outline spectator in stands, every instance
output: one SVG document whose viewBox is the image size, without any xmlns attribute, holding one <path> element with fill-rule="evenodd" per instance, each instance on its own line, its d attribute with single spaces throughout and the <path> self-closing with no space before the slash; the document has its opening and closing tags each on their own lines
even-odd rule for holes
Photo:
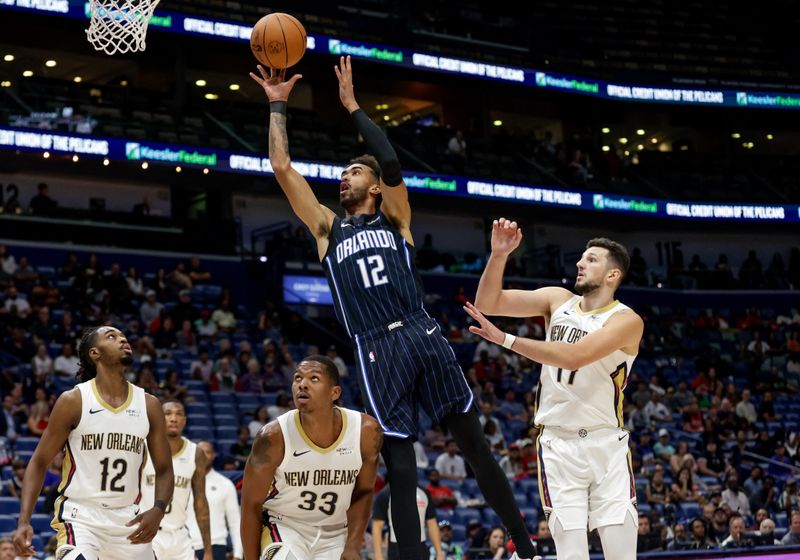
<svg viewBox="0 0 800 560">
<path fill-rule="evenodd" d="M 29 363 L 35 354 L 35 348 L 25 336 L 25 331 L 20 327 L 14 327 L 11 331 L 11 337 L 6 343 L 2 349 L 20 362 Z"/>
<path fill-rule="evenodd" d="M 417 264 L 420 270 L 426 270 L 442 272 L 444 269 L 442 265 L 441 256 L 437 250 L 433 247 L 432 236 L 430 233 L 424 235 L 424 240 L 422 245 L 417 251 Z"/>
<path fill-rule="evenodd" d="M 758 530 L 760 533 L 760 540 L 763 545 L 773 544 L 774 545 L 780 545 L 781 541 L 775 538 L 774 534 L 776 526 L 774 521 L 769 518 L 764 518 L 758 525 Z"/>
<path fill-rule="evenodd" d="M 253 420 L 247 425 L 250 432 L 250 437 L 255 438 L 258 431 L 271 420 L 266 405 L 261 405 L 255 412 Z"/>
<path fill-rule="evenodd" d="M 80 363 L 79 358 L 75 355 L 73 342 L 69 341 L 63 342 L 61 354 L 56 359 L 54 365 L 54 371 L 56 375 L 64 377 L 74 378 L 80 367 Z"/>
<path fill-rule="evenodd" d="M 685 411 L 682 415 L 683 429 L 690 432 L 703 432 L 703 416 L 698 403 L 698 399 L 694 399 L 685 407 Z M 705 394 L 705 386 L 700 386 L 697 391 L 701 396 Z"/>
<path fill-rule="evenodd" d="M 466 468 L 464 460 L 458 453 L 458 446 L 454 439 L 447 439 L 445 446 L 445 452 L 439 455 L 435 462 L 435 466 L 442 478 L 450 480 L 461 481 L 467 476 Z"/>
<path fill-rule="evenodd" d="M 728 522 L 729 516 L 724 507 L 716 506 L 714 510 L 711 523 L 709 527 L 709 536 L 718 546 L 728 536 L 729 532 Z"/>
<path fill-rule="evenodd" d="M 21 493 L 24 477 L 26 472 L 27 462 L 21 459 L 15 459 L 12 464 L 13 476 L 6 482 L 6 490 L 8 494 L 13 497 L 19 498 Z"/>
<path fill-rule="evenodd" d="M 21 320 L 25 320 L 31 312 L 31 307 L 27 299 L 19 294 L 17 287 L 13 284 L 11 284 L 6 291 L 6 297 L 4 306 L 8 313 L 14 315 Z"/>
<path fill-rule="evenodd" d="M 257 359 L 251 358 L 245 367 L 245 372 L 237 378 L 236 387 L 237 392 L 261 393 L 264 392 L 264 377 L 261 371 L 261 366 Z"/>
<path fill-rule="evenodd" d="M 79 326 L 75 324 L 73 313 L 68 309 L 64 310 L 60 323 L 55 329 L 54 336 L 54 340 L 62 344 L 73 343 L 80 337 L 80 330 Z"/>
<path fill-rule="evenodd" d="M 745 515 L 749 516 L 751 513 L 749 501 L 746 494 L 741 490 L 738 475 L 735 471 L 730 471 L 725 482 L 726 489 L 722 493 L 722 501 L 730 506 L 731 510 L 741 515 Z"/>
<path fill-rule="evenodd" d="M 173 349 L 177 348 L 177 333 L 174 322 L 170 316 L 163 313 L 157 329 L 153 334 L 153 342 L 157 349 Z M 151 328 L 158 323 L 154 322 L 151 326 Z"/>
<path fill-rule="evenodd" d="M 142 279 L 138 277 L 135 267 L 130 266 L 125 278 L 128 288 L 128 290 L 132 297 L 137 298 L 143 297 L 145 293 L 144 286 Z"/>
<path fill-rule="evenodd" d="M 222 332 L 233 332 L 236 328 L 236 318 L 230 307 L 230 301 L 227 299 L 223 299 L 220 303 L 220 307 L 215 310 L 211 315 L 211 319 L 216 325 L 218 330 Z"/>
<path fill-rule="evenodd" d="M 653 472 L 645 487 L 646 501 L 651 507 L 664 506 L 668 503 L 668 488 L 664 480 L 664 467 L 658 463 L 654 468 Z"/>
<path fill-rule="evenodd" d="M 520 478 L 524 475 L 524 471 L 521 459 L 521 453 L 518 444 L 515 442 L 508 445 L 508 453 L 499 460 L 499 465 L 509 480 L 515 480 Z"/>
<path fill-rule="evenodd" d="M 38 216 L 52 216 L 57 207 L 57 202 L 49 196 L 49 186 L 45 183 L 40 183 L 37 187 L 37 193 L 31 200 L 29 204 L 29 211 L 31 215 Z"/>
<path fill-rule="evenodd" d="M 672 474 L 676 476 L 683 467 L 689 467 L 690 469 L 694 469 L 696 462 L 693 455 L 690 453 L 688 443 L 685 441 L 678 441 L 676 450 L 669 459 L 669 463 Z"/>
<path fill-rule="evenodd" d="M 475 551 L 468 551 L 468 558 L 478 560 L 498 560 L 506 557 L 506 551 L 504 546 L 507 540 L 506 530 L 501 527 L 495 526 L 490 529 L 482 548 Z"/>
<path fill-rule="evenodd" d="M 766 391 L 758 408 L 758 415 L 761 420 L 767 422 L 773 422 L 778 420 L 781 418 L 775 413 L 773 391 Z"/>
<path fill-rule="evenodd" d="M 720 543 L 720 548 L 741 548 L 747 546 L 748 542 L 744 539 L 743 534 L 745 530 L 745 524 L 741 515 L 732 515 L 729 521 L 729 536 Z"/>
<path fill-rule="evenodd" d="M 229 452 L 232 457 L 236 460 L 238 470 L 242 470 L 252 449 L 252 441 L 250 437 L 250 431 L 248 426 L 240 426 L 238 430 L 237 441 L 231 445 Z"/>
<path fill-rule="evenodd" d="M 662 395 L 658 392 L 652 389 L 650 400 L 645 406 L 643 412 L 644 412 L 645 420 L 648 425 L 659 424 L 673 420 L 672 419 L 672 415 L 670 411 L 662 401 Z"/>
<path fill-rule="evenodd" d="M 764 482 L 764 472 L 762 467 L 756 465 L 751 468 L 751 472 L 747 479 L 743 482 L 742 486 L 747 495 L 751 497 L 755 495 L 763 488 Z M 751 504 L 751 510 L 752 508 L 752 502 Z"/>
<path fill-rule="evenodd" d="M 697 473 L 704 476 L 709 476 L 719 478 L 723 477 L 726 467 L 726 463 L 725 458 L 717 443 L 716 439 L 711 438 L 706 441 L 705 452 L 701 456 L 697 458 Z"/>
<path fill-rule="evenodd" d="M 16 258 L 8 252 L 7 248 L 4 244 L 0 244 L 0 280 L 8 280 L 12 278 L 17 268 Z"/>
<path fill-rule="evenodd" d="M 193 283 L 189 275 L 186 270 L 186 265 L 183 260 L 179 260 L 176 264 L 175 268 L 170 272 L 167 278 L 167 282 L 168 288 L 172 294 L 176 294 L 185 289 L 192 289 Z"/>
<path fill-rule="evenodd" d="M 495 414 L 494 408 L 491 402 L 485 401 L 480 401 L 480 407 L 481 413 L 479 417 L 479 421 L 482 427 L 487 421 L 492 420 L 497 421 L 499 418 Z"/>
<path fill-rule="evenodd" d="M 47 347 L 43 342 L 36 345 L 36 353 L 31 362 L 32 372 L 33 376 L 43 376 L 52 375 L 54 372 L 54 364 L 52 359 L 47 352 Z"/>
<path fill-rule="evenodd" d="M 188 390 L 187 386 L 180 384 L 178 372 L 174 369 L 169 369 L 164 375 L 164 379 L 159 385 L 159 392 L 162 399 L 174 399 L 179 401 L 185 405 L 190 400 L 188 396 Z"/>
<path fill-rule="evenodd" d="M 690 467 L 684 466 L 679 470 L 671 487 L 672 493 L 682 502 L 687 501 L 694 502 L 698 501 L 701 496 L 698 490 L 698 486 L 694 481 L 692 471 Z"/>
<path fill-rule="evenodd" d="M 457 173 L 463 173 L 467 158 L 467 145 L 462 131 L 458 129 L 448 142 L 447 149 L 448 156 Z"/>
<path fill-rule="evenodd" d="M 49 422 L 50 412 L 50 407 L 47 394 L 43 388 L 38 388 L 35 392 L 35 401 L 31 406 L 27 424 L 29 433 L 34 436 L 39 437 L 43 434 Z"/>
<path fill-rule="evenodd" d="M 142 388 L 146 392 L 155 396 L 159 396 L 159 385 L 150 362 L 142 363 L 136 376 L 134 384 Z"/>
<path fill-rule="evenodd" d="M 341 378 L 349 377 L 349 372 L 347 367 L 343 359 L 339 356 L 335 345 L 330 345 L 327 351 L 326 356 L 332 360 L 336 366 L 338 371 Z"/>
<path fill-rule="evenodd" d="M 751 396 L 751 393 L 749 389 L 744 389 L 742 392 L 742 398 L 735 408 L 736 414 L 737 416 L 746 420 L 748 424 L 754 424 L 758 418 L 755 407 L 750 400 Z"/>
<path fill-rule="evenodd" d="M 458 500 L 449 487 L 440 484 L 440 472 L 435 468 L 429 470 L 427 474 L 428 482 L 426 489 L 435 507 L 453 510 L 458 503 Z"/>
<path fill-rule="evenodd" d="M 212 277 L 211 273 L 203 267 L 200 258 L 197 256 L 191 256 L 188 275 L 193 285 L 208 283 L 211 281 Z"/>
<path fill-rule="evenodd" d="M 800 511 L 795 510 L 791 512 L 790 519 L 789 530 L 780 541 L 782 545 L 800 545 Z"/>
<path fill-rule="evenodd" d="M 672 528 L 672 535 L 667 542 L 666 550 L 675 551 L 686 550 L 690 547 L 690 542 L 688 539 L 685 525 L 681 523 L 676 523 Z"/>
<path fill-rule="evenodd" d="M 51 326 L 50 319 L 50 309 L 46 306 L 42 306 L 38 310 L 34 319 L 28 330 L 37 342 L 49 342 L 53 340 L 55 336 L 55 329 Z"/>
<path fill-rule="evenodd" d="M 637 548 L 637 552 L 647 552 L 661 548 L 660 536 L 653 531 L 651 526 L 650 519 L 645 515 L 640 515 L 638 519 Z"/>
<path fill-rule="evenodd" d="M 793 478 L 787 481 L 784 490 L 781 494 L 779 501 L 779 507 L 788 514 L 797 509 L 800 509 L 800 494 L 798 494 L 798 490 L 796 480 Z"/>
<path fill-rule="evenodd" d="M 522 404 L 516 401 L 516 393 L 511 389 L 507 389 L 504 400 L 500 404 L 498 408 L 499 415 L 508 421 L 527 422 L 528 418 L 525 410 Z"/>
<path fill-rule="evenodd" d="M 291 410 L 293 404 L 287 393 L 283 391 L 279 391 L 276 396 L 276 404 L 268 406 L 268 413 L 271 418 L 275 418 Z"/>
<path fill-rule="evenodd" d="M 109 274 L 105 277 L 104 282 L 105 287 L 111 298 L 112 309 L 118 311 L 127 309 L 131 295 L 127 279 L 122 273 L 119 263 L 112 263 Z"/>
<path fill-rule="evenodd" d="M 212 390 L 217 390 L 230 393 L 235 391 L 236 381 L 238 377 L 234 370 L 234 363 L 232 359 L 229 355 L 224 355 L 215 363 L 214 376 L 214 381 L 212 381 Z"/>
<path fill-rule="evenodd" d="M 132 209 L 132 213 L 134 216 L 143 217 L 151 215 L 151 208 L 149 196 L 145 195 L 140 203 L 135 204 Z"/>
<path fill-rule="evenodd" d="M 631 401 L 637 409 L 644 409 L 644 408 L 650 400 L 650 391 L 646 382 L 642 380 L 637 382 L 637 387 L 636 391 L 631 394 Z"/>
<path fill-rule="evenodd" d="M 140 316 L 142 324 L 147 328 L 160 317 L 165 308 L 163 304 L 157 301 L 156 296 L 156 292 L 153 290 L 148 290 L 145 294 L 145 302 L 142 303 L 140 307 Z"/>
<path fill-rule="evenodd" d="M 444 560 L 463 560 L 464 556 L 464 551 L 460 544 L 453 542 L 453 534 L 452 527 L 449 521 L 445 519 L 438 522 L 442 552 L 444 556 Z M 435 555 L 435 551 L 433 545 L 430 548 L 430 558 L 438 560 Z"/>
<path fill-rule="evenodd" d="M 490 419 L 484 426 L 484 435 L 490 448 L 495 451 L 501 451 L 505 449 L 505 439 L 502 432 L 499 430 L 496 422 Z"/>
<path fill-rule="evenodd" d="M 524 438 L 519 444 L 521 448 L 521 459 L 525 475 L 528 477 L 533 478 L 537 477 L 538 470 L 537 457 L 536 451 L 533 442 L 530 438 Z"/>
<path fill-rule="evenodd" d="M 779 505 L 781 494 L 775 485 L 775 479 L 771 476 L 765 476 L 763 486 L 756 492 L 750 495 L 750 501 L 751 511 L 763 508 L 769 511 L 777 511 L 781 508 Z"/>
<path fill-rule="evenodd" d="M 218 330 L 216 323 L 211 320 L 211 312 L 205 308 L 200 311 L 200 317 L 194 321 L 194 325 L 200 337 L 215 339 Z"/>
<path fill-rule="evenodd" d="M 763 267 L 754 250 L 750 250 L 747 257 L 740 267 L 739 272 L 739 278 L 743 288 L 749 289 L 758 288 L 763 286 Z"/>
<path fill-rule="evenodd" d="M 175 335 L 177 347 L 184 351 L 192 352 L 192 353 L 196 352 L 197 346 L 197 337 L 194 331 L 193 325 L 191 321 L 186 319 L 181 322 L 181 328 Z"/>
<path fill-rule="evenodd" d="M 0 413 L 0 437 L 4 437 L 13 442 L 19 437 L 21 429 L 21 424 L 15 409 L 14 398 L 8 394 L 3 397 L 2 404 L 2 413 Z"/>
<path fill-rule="evenodd" d="M 214 370 L 214 362 L 209 357 L 209 353 L 207 347 L 202 347 L 199 351 L 198 359 L 192 362 L 190 366 L 191 377 L 196 380 L 202 380 L 204 383 L 209 384 Z"/>
<path fill-rule="evenodd" d="M 778 290 L 787 290 L 791 288 L 788 280 L 786 267 L 784 263 L 782 255 L 778 252 L 775 252 L 770 263 L 770 264 L 765 273 L 766 288 Z"/>
<path fill-rule="evenodd" d="M 791 470 L 787 467 L 792 464 L 792 462 L 786 453 L 786 449 L 783 441 L 778 441 L 775 445 L 775 451 L 771 458 L 771 461 L 768 467 L 768 473 L 773 476 L 778 477 L 783 477 Z"/>
<path fill-rule="evenodd" d="M 648 286 L 647 271 L 647 264 L 641 253 L 641 249 L 637 247 L 632 250 L 630 258 L 630 266 L 628 271 L 627 278 L 631 284 L 638 286 Z"/>
</svg>

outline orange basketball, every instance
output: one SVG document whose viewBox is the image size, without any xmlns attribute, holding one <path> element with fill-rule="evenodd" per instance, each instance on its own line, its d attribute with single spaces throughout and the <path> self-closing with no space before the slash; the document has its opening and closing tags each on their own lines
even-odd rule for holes
<svg viewBox="0 0 800 560">
<path fill-rule="evenodd" d="M 273 13 L 263 17 L 255 24 L 251 33 L 250 44 L 253 53 L 261 64 L 272 68 L 281 69 L 290 67 L 298 63 L 305 53 L 307 41 L 306 32 L 302 24 L 294 17 L 285 13 Z"/>
</svg>

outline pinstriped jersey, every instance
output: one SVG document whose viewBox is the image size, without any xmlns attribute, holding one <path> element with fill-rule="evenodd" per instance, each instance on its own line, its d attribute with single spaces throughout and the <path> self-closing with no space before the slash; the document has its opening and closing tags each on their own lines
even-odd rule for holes
<svg viewBox="0 0 800 560">
<path fill-rule="evenodd" d="M 415 250 L 380 211 L 375 214 L 353 216 L 346 219 L 335 218 L 329 237 L 329 248 L 322 262 L 334 297 L 337 317 L 351 336 L 394 322 L 409 314 L 422 309 L 424 292 L 415 262 Z"/>
<path fill-rule="evenodd" d="M 80 503 L 106 508 L 116 508 L 128 506 L 139 502 L 141 494 L 139 477 L 144 457 L 145 446 L 150 427 L 147 412 L 144 390 L 128 383 L 128 399 L 120 407 L 114 408 L 104 401 L 98 391 L 94 379 L 77 385 L 81 395 L 82 404 L 80 422 L 70 433 L 66 442 L 59 501 L 56 506 L 57 517 L 65 498 Z"/>
<path fill-rule="evenodd" d="M 342 416 L 342 429 L 336 441 L 327 448 L 321 448 L 313 443 L 303 430 L 298 410 L 290 411 L 278 417 L 283 437 L 285 450 L 283 459 L 275 472 L 272 488 L 264 504 L 271 517 L 279 519 L 293 519 L 306 524 L 324 526 L 347 525 L 347 514 L 356 480 L 362 466 L 361 443 L 361 413 L 351 410 L 337 407 Z"/>
<path fill-rule="evenodd" d="M 616 350 L 608 355 L 575 371 L 568 371 L 543 363 L 540 379 L 540 384 L 536 399 L 537 409 L 535 420 L 537 425 L 559 427 L 570 430 L 623 426 L 623 393 L 631 368 L 636 356 L 627 354 L 621 350 Z M 630 308 L 616 300 L 604 308 L 585 312 L 580 309 L 581 296 L 575 295 L 561 306 L 552 314 L 546 340 L 574 344 L 584 336 L 601 328 L 614 314 Z"/>
</svg>

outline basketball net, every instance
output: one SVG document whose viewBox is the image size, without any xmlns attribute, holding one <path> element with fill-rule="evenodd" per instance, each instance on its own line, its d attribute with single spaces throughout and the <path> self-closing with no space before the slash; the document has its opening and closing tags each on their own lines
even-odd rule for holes
<svg viewBox="0 0 800 560">
<path fill-rule="evenodd" d="M 112 55 L 118 53 L 139 52 L 146 48 L 145 38 L 149 21 L 153 15 L 156 6 L 159 0 L 89 0 L 90 10 L 90 25 L 86 32 L 88 40 L 96 50 Z"/>
</svg>

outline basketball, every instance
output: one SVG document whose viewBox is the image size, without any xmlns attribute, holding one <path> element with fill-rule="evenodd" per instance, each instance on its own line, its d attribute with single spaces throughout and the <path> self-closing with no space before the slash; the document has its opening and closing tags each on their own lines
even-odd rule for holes
<svg viewBox="0 0 800 560">
<path fill-rule="evenodd" d="M 294 17 L 285 13 L 272 13 L 263 17 L 254 25 L 251 35 L 250 44 L 254 55 L 261 64 L 271 68 L 281 69 L 290 67 L 298 63 L 305 53 L 307 41 L 306 32 L 302 24 Z"/>
</svg>

